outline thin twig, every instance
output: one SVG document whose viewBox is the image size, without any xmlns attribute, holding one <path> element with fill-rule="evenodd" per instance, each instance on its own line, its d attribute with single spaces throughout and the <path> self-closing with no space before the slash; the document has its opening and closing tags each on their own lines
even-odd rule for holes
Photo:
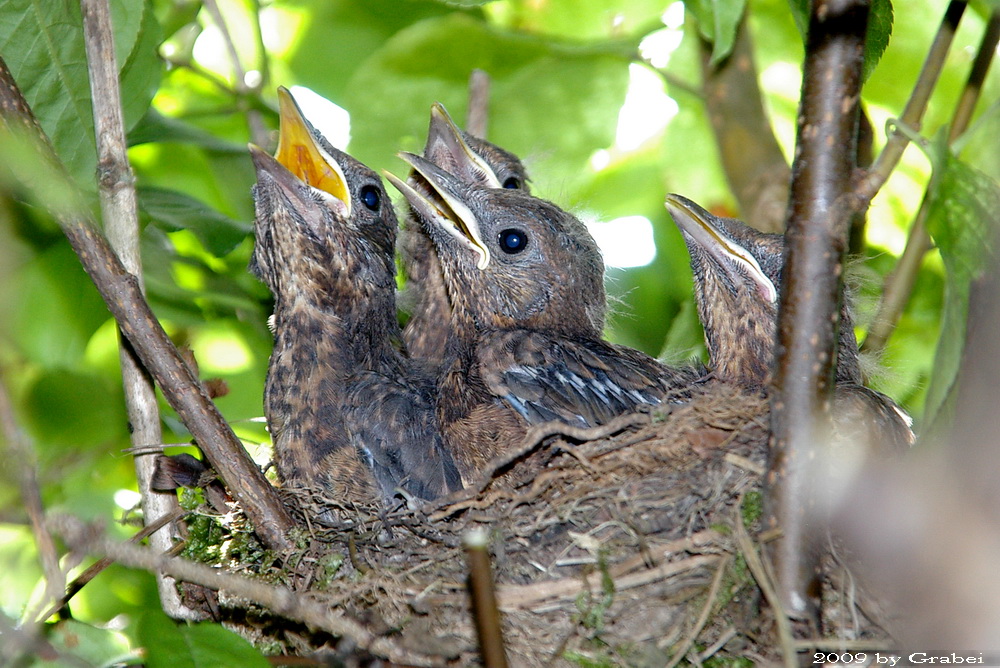
<svg viewBox="0 0 1000 668">
<path fill-rule="evenodd" d="M 109 242 L 124 266 L 136 279 L 140 291 L 144 292 L 142 266 L 139 245 L 139 228 L 134 177 L 128 159 L 110 11 L 108 0 L 81 0 L 81 5 L 97 145 L 100 202 L 104 226 Z M 153 382 L 119 332 L 119 352 L 132 446 L 140 446 L 162 442 L 159 408 Z M 138 487 L 142 500 L 144 523 L 152 523 L 162 517 L 176 514 L 179 507 L 176 495 L 157 492 L 150 488 L 149 482 L 153 474 L 154 457 L 134 457 Z M 172 617 L 192 619 L 199 616 L 181 602 L 174 580 L 158 576 L 157 581 L 161 604 L 165 612 Z M 168 525 L 150 537 L 150 543 L 157 550 L 168 551 L 179 536 L 176 526 Z"/>
<path fill-rule="evenodd" d="M 913 90 L 900 118 L 900 122 L 909 127 L 919 128 L 922 119 L 932 92 L 940 75 L 959 23 L 967 5 L 966 0 L 952 0 L 948 6 Z M 901 157 L 909 142 L 905 134 L 895 130 L 890 135 L 886 144 L 871 168 L 857 186 L 854 194 L 856 211 L 865 211 L 872 199 L 888 179 Z"/>
<path fill-rule="evenodd" d="M 471 72 L 469 84 L 469 103 L 466 120 L 466 131 L 473 136 L 485 139 L 487 135 L 489 114 L 490 77 L 484 70 L 475 69 Z"/>
<path fill-rule="evenodd" d="M 6 447 L 5 459 L 16 467 L 22 500 L 30 523 L 46 583 L 46 595 L 49 600 L 55 600 L 59 598 L 65 586 L 65 576 L 59 565 L 59 555 L 51 535 L 45 526 L 44 510 L 37 478 L 37 459 L 31 442 L 18 423 L 4 383 L 0 382 L 0 427 Z"/>
<path fill-rule="evenodd" d="M 732 561 L 731 557 L 727 555 L 720 560 L 714 577 L 707 595 L 706 602 L 697 620 L 671 661 L 667 664 L 667 668 L 674 668 L 683 660 L 707 622 L 714 605 L 725 573 Z"/>
<path fill-rule="evenodd" d="M 75 550 L 106 557 L 124 566 L 155 572 L 167 573 L 178 580 L 198 584 L 214 590 L 224 590 L 236 596 L 250 600 L 281 616 L 304 623 L 315 628 L 349 640 L 362 649 L 395 662 L 407 665 L 430 666 L 438 663 L 431 657 L 404 649 L 388 638 L 378 636 L 357 621 L 312 599 L 288 589 L 180 558 L 164 556 L 142 547 L 109 539 L 102 532 L 70 516 L 59 515 L 49 518 L 49 526 Z"/>
<path fill-rule="evenodd" d="M 895 328 L 909 299 L 925 254 L 931 247 L 931 241 L 926 228 L 926 221 L 929 214 L 929 196 L 925 193 L 903 252 L 895 268 L 886 278 L 877 311 L 861 349 L 865 352 L 877 354 L 882 351 Z M 1000 12 L 994 11 L 988 23 L 967 81 L 953 115 L 948 138 L 949 145 L 955 142 L 967 129 L 974 109 L 980 97 L 985 79 L 1000 39 Z"/>
<path fill-rule="evenodd" d="M 216 1 L 217 0 L 203 0 L 203 5 L 209 13 L 219 30 L 234 73 L 234 84 L 246 116 L 252 140 L 257 145 L 264 146 L 267 142 L 267 133 L 260 114 L 257 110 L 245 106 L 245 98 L 256 91 L 249 87 L 246 81 L 246 72 L 243 66 L 231 34 Z"/>
<path fill-rule="evenodd" d="M 431 516 L 432 520 L 451 514 L 449 506 L 456 506 L 476 498 L 493 482 L 497 473 L 534 451 L 546 438 L 556 435 L 566 436 L 581 441 L 587 441 L 606 437 L 630 427 L 649 424 L 650 418 L 649 413 L 631 413 L 614 418 L 605 424 L 589 428 L 577 427 L 554 421 L 535 425 L 528 429 L 520 445 L 508 453 L 495 458 L 488 463 L 478 481 L 457 492 L 453 493 L 434 502 L 432 508 L 439 509 L 446 514 L 437 513 Z"/>
<path fill-rule="evenodd" d="M 30 138 L 43 166 L 50 168 L 46 178 L 58 193 L 69 193 L 68 201 L 44 202 L 57 220 L 122 331 L 173 407 L 231 491 L 266 545 L 271 549 L 282 550 L 292 547 L 287 534 L 294 524 L 277 493 L 247 453 L 157 319 L 142 295 L 135 278 L 123 266 L 103 236 L 96 231 L 94 221 L 25 100 L 4 61 L 0 57 L 0 133 L 11 137 L 20 136 Z"/>
<path fill-rule="evenodd" d="M 469 570 L 469 590 L 472 604 L 473 616 L 478 635 L 483 663 L 486 668 L 506 668 L 507 661 L 501 625 L 501 617 L 495 592 L 486 531 L 476 530 L 465 534 L 464 542 Z"/>
<path fill-rule="evenodd" d="M 790 622 L 786 611 L 772 579 L 768 574 L 767 570 L 743 523 L 743 519 L 738 504 L 735 512 L 734 535 L 737 545 L 750 571 L 771 607 L 773 612 L 778 633 L 780 645 L 783 655 L 783 661 L 786 668 L 798 668 L 797 655 Z"/>
<path fill-rule="evenodd" d="M 101 558 L 77 576 L 66 586 L 65 593 L 44 613 L 38 617 L 38 621 L 42 622 L 50 618 L 64 608 L 72 598 L 99 574 L 114 562 L 107 558 Z M 179 508 L 174 514 L 163 516 L 153 523 L 148 524 L 128 539 L 130 543 L 138 544 L 146 538 L 168 524 L 181 519 L 187 512 Z M 172 582 L 173 578 L 163 578 Z"/>
</svg>

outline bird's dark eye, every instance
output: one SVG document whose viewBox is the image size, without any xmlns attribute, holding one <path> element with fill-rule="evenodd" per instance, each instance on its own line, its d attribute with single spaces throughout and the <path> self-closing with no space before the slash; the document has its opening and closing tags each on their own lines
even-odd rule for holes
<svg viewBox="0 0 1000 668">
<path fill-rule="evenodd" d="M 498 241 L 501 249 L 508 254 L 515 254 L 521 252 L 526 248 L 528 241 L 527 234 L 523 231 L 518 229 L 510 228 L 500 232 L 498 236 Z"/>
<path fill-rule="evenodd" d="M 369 209 L 376 212 L 379 208 L 380 202 L 380 194 L 377 188 L 371 185 L 367 185 L 361 188 L 359 196 L 361 202 Z"/>
<path fill-rule="evenodd" d="M 521 182 L 517 177 L 511 176 L 506 179 L 502 184 L 503 188 L 508 189 L 521 189 Z"/>
</svg>

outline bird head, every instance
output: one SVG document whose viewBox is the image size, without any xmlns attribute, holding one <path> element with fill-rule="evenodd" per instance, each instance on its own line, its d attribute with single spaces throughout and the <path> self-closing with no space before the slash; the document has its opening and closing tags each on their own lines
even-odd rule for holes
<svg viewBox="0 0 1000 668">
<path fill-rule="evenodd" d="M 485 140 L 468 134 L 460 129 L 453 121 L 442 103 L 436 103 L 432 106 L 428 137 L 423 156 L 428 160 L 465 182 L 478 184 L 488 187 L 528 191 L 526 169 L 516 156 Z"/>
<path fill-rule="evenodd" d="M 355 283 L 367 290 L 394 287 L 395 266 L 393 256 L 397 222 L 388 197 L 377 174 L 350 156 L 334 148 L 303 116 L 287 89 L 279 88 L 280 122 L 279 146 L 275 158 L 252 144 L 250 150 L 256 169 L 257 182 L 253 189 L 255 205 L 255 245 L 250 270 L 267 284 L 277 299 L 326 294 L 341 281 Z"/>
<path fill-rule="evenodd" d="M 666 198 L 666 207 L 680 230 L 689 250 L 700 317 L 703 325 L 712 365 L 719 378 L 753 386 L 762 386 L 767 382 L 772 363 L 777 332 L 779 290 L 781 286 L 785 244 L 783 235 L 763 233 L 736 219 L 716 216 L 685 197 L 671 193 Z M 837 380 L 856 380 L 860 377 L 857 346 L 850 312 L 845 304 L 841 310 L 841 317 Z"/>
<path fill-rule="evenodd" d="M 453 311 L 470 314 L 478 327 L 493 328 L 523 327 L 599 336 L 605 307 L 602 258 L 595 242 L 581 221 L 552 204 L 517 190 L 499 189 L 468 183 L 418 155 L 404 153 L 400 154 L 423 179 L 411 185 L 388 173 L 387 177 L 406 197 L 435 246 L 446 278 Z"/>
</svg>

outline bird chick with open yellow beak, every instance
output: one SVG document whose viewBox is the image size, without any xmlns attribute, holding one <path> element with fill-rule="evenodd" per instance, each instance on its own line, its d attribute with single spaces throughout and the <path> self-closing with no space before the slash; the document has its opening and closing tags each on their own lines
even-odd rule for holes
<svg viewBox="0 0 1000 668">
<path fill-rule="evenodd" d="M 265 282 L 274 296 L 274 347 L 270 360 L 265 392 L 265 413 L 273 441 L 278 472 L 285 485 L 314 487 L 335 501 L 390 499 L 398 488 L 415 497 L 432 498 L 461 486 L 457 470 L 445 447 L 438 426 L 433 378 L 393 347 L 400 334 L 395 309 L 395 245 L 397 220 L 379 177 L 369 168 L 334 147 L 305 120 L 287 90 L 280 89 L 280 138 L 276 158 L 251 145 L 258 180 L 253 190 L 256 212 L 251 271 Z"/>
</svg>

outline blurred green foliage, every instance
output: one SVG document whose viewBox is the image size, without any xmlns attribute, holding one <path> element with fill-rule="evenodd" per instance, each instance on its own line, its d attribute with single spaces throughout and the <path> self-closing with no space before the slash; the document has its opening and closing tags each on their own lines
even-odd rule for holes
<svg viewBox="0 0 1000 668">
<path fill-rule="evenodd" d="M 610 338 L 677 361 L 703 351 L 685 249 L 662 204 L 665 192 L 681 192 L 717 212 L 735 214 L 700 96 L 699 34 L 715 38 L 714 58 L 723 58 L 745 3 L 765 104 L 786 156 L 792 151 L 803 42 L 788 0 L 691 2 L 687 19 L 670 0 L 497 0 L 492 2 L 408 0 L 218 0 L 243 78 L 238 80 L 224 33 L 198 0 L 113 0 L 116 50 L 143 227 L 142 250 L 149 301 L 176 342 L 193 349 L 204 377 L 223 377 L 231 391 L 217 402 L 259 462 L 267 461 L 266 433 L 249 419 L 259 416 L 269 346 L 269 294 L 246 270 L 250 250 L 252 166 L 244 148 L 249 140 L 273 150 L 277 85 L 309 87 L 350 112 L 351 152 L 377 169 L 403 172 L 396 150 L 421 151 L 431 103 L 441 100 L 458 120 L 466 114 L 470 70 L 482 67 L 492 79 L 488 138 L 526 158 L 535 192 L 591 220 L 643 215 L 652 222 L 657 256 L 644 267 L 609 270 Z M 0 367 L 18 416 L 37 453 L 39 478 L 45 507 L 105 520 L 114 536 L 127 537 L 136 527 L 115 523 L 127 513 L 135 486 L 118 367 L 115 330 L 107 311 L 44 208 L 45 192 L 25 171 L 30 162 L 8 151 L 0 154 Z M 11 0 L 0 5 L 0 51 L 80 188 L 92 194 L 96 162 L 79 5 L 73 0 Z M 153 577 L 114 566 L 82 591 L 70 605 L 77 620 L 49 628 L 54 646 L 70 632 L 83 640 L 75 655 L 89 665 L 104 665 L 144 644 L 168 652 L 187 642 L 194 666 L 218 639 L 214 630 L 174 629 L 155 616 L 103 629 L 94 627 L 157 605 Z M 884 122 L 903 108 L 947 1 L 898 2 L 894 13 L 886 0 L 875 3 L 880 11 L 864 98 L 881 147 Z M 931 255 L 873 383 L 919 415 L 932 369 L 946 275 L 956 256 Z M 871 211 L 867 249 L 857 264 L 856 296 L 862 333 L 929 179 L 930 162 L 911 149 Z M 41 571 L 9 466 L 0 479 L 0 613 L 15 619 L 35 612 L 44 598 Z M 931 137 L 950 117 L 984 27 L 983 12 L 968 11 L 928 110 L 923 133 Z M 974 128 L 961 156 L 988 182 L 1000 177 L 1000 151 L 995 150 L 998 115 L 995 103 Z M 167 442 L 183 442 L 189 434 L 164 404 Z M 645 99 L 659 115 L 648 123 L 623 122 Z M 942 179 L 962 193 L 968 172 L 950 167 Z M 1000 98 L 1000 81 L 994 72 L 982 97 Z M 938 228 L 958 243 L 957 227 Z M 165 665 L 161 654 L 149 654 L 150 665 Z M 656 56 L 648 55 L 655 44 L 671 44 Z M 244 653 L 236 639 L 222 646 Z M 663 59 L 653 66 L 639 54 Z M 947 319 L 965 320 L 961 308 Z"/>
</svg>

